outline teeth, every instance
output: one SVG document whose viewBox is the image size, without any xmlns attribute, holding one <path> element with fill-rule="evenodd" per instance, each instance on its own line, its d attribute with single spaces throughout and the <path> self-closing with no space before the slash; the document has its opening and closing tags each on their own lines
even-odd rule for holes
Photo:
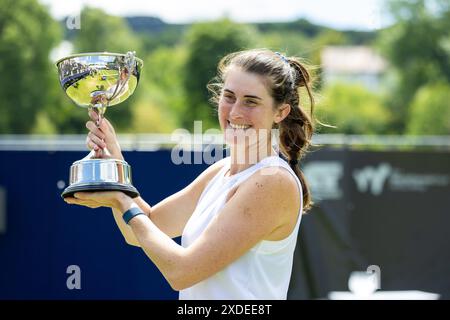
<svg viewBox="0 0 450 320">
<path fill-rule="evenodd" d="M 234 129 L 246 129 L 250 127 L 250 125 L 242 125 L 234 124 L 230 122 L 229 121 L 230 126 Z"/>
</svg>

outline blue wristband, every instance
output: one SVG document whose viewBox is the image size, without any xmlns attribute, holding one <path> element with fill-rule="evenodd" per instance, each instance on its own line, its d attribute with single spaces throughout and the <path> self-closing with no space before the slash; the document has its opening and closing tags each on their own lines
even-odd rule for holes
<svg viewBox="0 0 450 320">
<path fill-rule="evenodd" d="M 122 217 L 126 224 L 128 224 L 131 219 L 138 215 L 143 214 L 144 214 L 141 210 L 141 209 L 137 207 L 133 207 L 124 212 Z"/>
</svg>

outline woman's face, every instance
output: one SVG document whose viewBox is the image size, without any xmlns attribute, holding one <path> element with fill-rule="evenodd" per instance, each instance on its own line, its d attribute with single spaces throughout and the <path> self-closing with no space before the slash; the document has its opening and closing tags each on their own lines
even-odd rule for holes
<svg viewBox="0 0 450 320">
<path fill-rule="evenodd" d="M 226 144 L 239 144 L 245 141 L 245 137 L 252 136 L 263 137 L 271 132 L 273 122 L 280 122 L 277 110 L 274 110 L 274 101 L 266 87 L 262 77 L 258 75 L 244 71 L 240 68 L 236 67 L 230 67 L 226 74 L 225 81 L 219 101 L 218 111 L 220 124 L 221 128 L 224 132 L 224 136 Z"/>
</svg>

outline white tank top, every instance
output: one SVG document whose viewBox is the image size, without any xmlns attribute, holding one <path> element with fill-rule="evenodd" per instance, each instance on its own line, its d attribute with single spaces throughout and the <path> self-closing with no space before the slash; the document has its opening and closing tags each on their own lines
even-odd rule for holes
<svg viewBox="0 0 450 320">
<path fill-rule="evenodd" d="M 219 214 L 225 203 L 228 192 L 247 179 L 258 170 L 262 169 L 270 175 L 270 170 L 278 170 L 282 167 L 289 171 L 296 180 L 300 195 L 300 208 L 295 228 L 290 235 L 279 241 L 262 240 L 242 256 L 214 275 L 194 285 L 179 292 L 179 300 L 228 300 L 232 299 L 239 300 L 247 300 L 252 299 L 263 300 L 286 299 L 292 270 L 293 258 L 302 211 L 302 188 L 299 180 L 286 161 L 277 156 L 271 156 L 240 172 L 229 177 L 224 176 L 230 167 L 230 157 L 220 160 L 225 162 L 224 166 L 208 184 L 202 193 L 195 209 L 187 223 L 182 234 L 182 247 L 188 247 L 201 235 L 215 215 Z"/>
</svg>

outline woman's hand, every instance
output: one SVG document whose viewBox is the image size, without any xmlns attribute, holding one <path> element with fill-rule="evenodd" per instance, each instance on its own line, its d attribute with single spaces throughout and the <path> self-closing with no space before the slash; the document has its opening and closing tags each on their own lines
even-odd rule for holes
<svg viewBox="0 0 450 320">
<path fill-rule="evenodd" d="M 114 128 L 109 121 L 105 118 L 102 119 L 98 128 L 96 124 L 99 118 L 98 114 L 94 110 L 90 109 L 89 114 L 91 121 L 86 122 L 86 128 L 90 130 L 86 139 L 86 144 L 89 149 L 95 151 L 95 155 L 98 159 L 104 157 L 104 152 L 102 151 L 106 148 L 111 154 L 112 158 L 116 159 L 123 160 L 123 157 L 119 143 L 118 143 Z"/>
<path fill-rule="evenodd" d="M 78 192 L 74 194 L 74 197 L 67 197 L 63 200 L 70 204 L 74 204 L 86 206 L 92 208 L 105 207 L 109 207 L 113 209 L 116 209 L 123 213 L 130 208 L 133 203 L 133 199 L 122 192 L 118 191 L 102 191 L 100 192 Z"/>
</svg>

